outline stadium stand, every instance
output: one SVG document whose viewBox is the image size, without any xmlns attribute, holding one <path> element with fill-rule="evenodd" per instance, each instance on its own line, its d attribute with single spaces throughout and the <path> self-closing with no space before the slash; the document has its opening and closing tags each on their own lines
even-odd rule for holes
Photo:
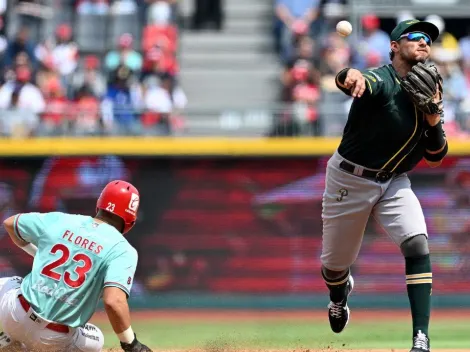
<svg viewBox="0 0 470 352">
<path fill-rule="evenodd" d="M 0 135 L 15 137 L 71 135 L 77 136 L 102 135 L 201 135 L 276 136 L 317 135 L 336 136 L 341 134 L 350 100 L 335 88 L 334 76 L 342 67 L 351 65 L 363 69 L 388 63 L 389 31 L 399 19 L 422 16 L 403 0 L 403 13 L 390 13 L 386 7 L 376 6 L 373 14 L 361 0 L 353 3 L 346 0 L 265 0 L 254 3 L 250 0 L 228 0 L 223 3 L 217 0 L 59 0 L 4 1 L 0 3 L 0 52 L 2 67 L 0 95 Z M 470 34 L 455 10 L 446 17 L 431 15 L 427 18 L 441 28 L 442 34 L 438 42 L 433 44 L 433 62 L 438 65 L 444 77 L 446 100 L 446 130 L 449 136 L 466 136 L 469 129 Z M 335 24 L 342 19 L 350 19 L 354 24 L 354 34 L 347 38 L 339 37 L 334 31 Z"/>
</svg>

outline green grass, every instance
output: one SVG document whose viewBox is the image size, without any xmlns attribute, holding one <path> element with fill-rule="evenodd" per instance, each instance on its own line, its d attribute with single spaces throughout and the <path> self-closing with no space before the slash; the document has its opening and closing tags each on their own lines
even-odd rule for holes
<svg viewBox="0 0 470 352">
<path fill-rule="evenodd" d="M 273 349 L 318 348 L 341 348 L 346 349 L 373 348 L 410 348 L 411 338 L 408 320 L 387 322 L 386 317 L 382 317 L 384 322 L 352 322 L 341 335 L 336 335 L 331 332 L 327 323 L 312 321 L 302 321 L 298 320 L 278 321 L 227 322 L 167 321 L 133 322 L 133 327 L 141 341 L 149 346 L 160 349 L 176 349 L 203 348 L 208 350 L 234 348 Z M 460 349 L 469 348 L 470 320 L 468 321 L 451 321 L 441 320 L 433 323 L 430 333 L 433 348 Z M 105 334 L 105 347 L 116 347 L 116 337 L 107 324 L 100 321 L 99 325 Z"/>
</svg>

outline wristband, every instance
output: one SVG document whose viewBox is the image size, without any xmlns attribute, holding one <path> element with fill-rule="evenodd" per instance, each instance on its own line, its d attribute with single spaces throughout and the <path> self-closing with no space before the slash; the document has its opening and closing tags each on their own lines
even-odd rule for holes
<svg viewBox="0 0 470 352">
<path fill-rule="evenodd" d="M 438 152 L 439 153 L 432 154 L 426 151 L 425 150 L 424 158 L 429 161 L 433 162 L 437 162 L 442 160 L 444 158 L 448 151 L 448 145 L 446 141 L 445 142 L 445 146 L 442 151 Z"/>
<path fill-rule="evenodd" d="M 345 92 L 346 92 L 350 91 L 344 85 L 345 79 L 346 79 L 349 68 L 344 68 L 346 69 L 341 70 L 336 76 L 335 80 L 336 86 L 340 89 Z"/>
<path fill-rule="evenodd" d="M 445 132 L 442 125 L 442 119 L 435 126 L 431 126 L 426 129 L 424 134 L 425 138 L 425 145 L 426 149 L 432 152 L 438 150 L 442 148 L 446 142 L 445 136 Z"/>
<path fill-rule="evenodd" d="M 122 332 L 118 334 L 117 335 L 120 341 L 124 343 L 130 344 L 134 341 L 135 335 L 133 331 L 131 326 L 129 326 L 129 328 Z"/>
<path fill-rule="evenodd" d="M 25 246 L 21 247 L 24 251 L 33 257 L 35 257 L 36 251 L 37 253 L 37 248 L 34 244 L 30 243 L 29 243 Z"/>
</svg>

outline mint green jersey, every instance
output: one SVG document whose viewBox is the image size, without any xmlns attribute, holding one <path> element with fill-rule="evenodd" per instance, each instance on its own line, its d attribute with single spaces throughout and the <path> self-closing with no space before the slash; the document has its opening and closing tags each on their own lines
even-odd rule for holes
<svg viewBox="0 0 470 352">
<path fill-rule="evenodd" d="M 38 247 L 31 273 L 24 278 L 21 288 L 24 296 L 36 312 L 45 319 L 73 327 L 83 326 L 91 318 L 102 295 L 104 287 L 111 286 L 120 288 L 129 296 L 138 259 L 137 251 L 131 246 L 120 232 L 108 224 L 95 222 L 93 218 L 87 216 L 66 214 L 58 212 L 49 213 L 27 213 L 16 215 L 14 222 L 15 235 L 21 239 L 34 244 Z"/>
</svg>

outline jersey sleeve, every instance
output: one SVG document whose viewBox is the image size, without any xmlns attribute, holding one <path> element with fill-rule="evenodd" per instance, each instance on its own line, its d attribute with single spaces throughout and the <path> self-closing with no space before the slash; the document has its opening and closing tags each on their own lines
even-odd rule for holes
<svg viewBox="0 0 470 352">
<path fill-rule="evenodd" d="M 110 259 L 107 264 L 107 269 L 104 280 L 104 287 L 117 287 L 124 291 L 129 298 L 137 265 L 138 259 L 137 251 L 133 248 L 129 246 L 122 246 L 110 256 Z"/>
<path fill-rule="evenodd" d="M 38 213 L 34 212 L 32 213 L 24 213 L 16 215 L 14 222 L 14 231 L 16 236 L 20 239 L 37 245 L 39 239 L 44 233 L 50 221 L 54 221 L 55 217 L 52 213 Z"/>
<path fill-rule="evenodd" d="M 360 72 L 363 74 L 366 84 L 366 90 L 370 96 L 377 96 L 381 94 L 384 89 L 384 80 L 380 77 L 379 73 L 374 70 L 364 70 Z"/>
</svg>

